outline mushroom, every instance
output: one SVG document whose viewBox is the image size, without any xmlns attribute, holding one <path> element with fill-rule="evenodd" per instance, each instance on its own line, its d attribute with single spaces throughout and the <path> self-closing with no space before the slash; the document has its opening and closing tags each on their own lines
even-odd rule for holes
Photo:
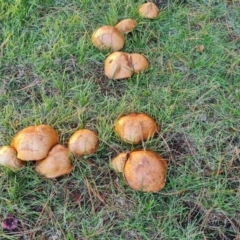
<svg viewBox="0 0 240 240">
<path fill-rule="evenodd" d="M 14 170 L 20 169 L 26 165 L 26 162 L 22 161 L 21 160 L 17 158 L 17 151 L 13 148 L 9 146 L 4 146 L 0 147 L 0 165 L 8 167 Z"/>
<path fill-rule="evenodd" d="M 149 67 L 149 63 L 147 59 L 142 55 L 137 53 L 133 53 L 129 55 L 131 56 L 130 57 L 133 68 L 134 73 L 138 73 L 143 71 L 147 69 Z"/>
<path fill-rule="evenodd" d="M 137 25 L 137 22 L 135 20 L 128 18 L 130 19 L 125 19 L 121 21 L 116 25 L 115 24 L 115 28 L 117 28 L 120 32 L 124 33 L 128 33 L 132 31 Z"/>
<path fill-rule="evenodd" d="M 159 10 L 157 6 L 153 3 L 152 2 L 148 2 L 143 4 L 139 7 L 139 13 L 142 17 L 151 19 L 156 18 L 159 14 Z"/>
<path fill-rule="evenodd" d="M 11 143 L 11 147 L 15 148 L 17 152 L 17 157 L 22 160 L 25 161 L 29 161 L 40 160 L 44 158 L 48 155 L 49 150 L 58 143 L 59 139 L 59 135 L 58 134 L 51 126 L 47 125 L 39 125 L 37 126 L 30 126 L 23 129 L 16 134 L 13 139 Z"/>
<path fill-rule="evenodd" d="M 155 133 L 159 132 L 159 127 L 157 123 L 153 118 L 148 115 L 144 113 L 130 113 L 130 114 L 120 117 L 116 122 L 114 127 L 115 129 L 116 134 L 120 136 L 123 141 L 134 144 L 138 144 L 153 137 Z"/>
<path fill-rule="evenodd" d="M 92 35 L 91 39 L 94 46 L 100 49 L 109 49 L 109 48 L 113 51 L 117 51 L 123 48 L 124 44 L 124 37 L 122 33 L 116 28 L 112 26 L 103 26 L 99 28 L 98 28 Z"/>
<path fill-rule="evenodd" d="M 157 192 L 164 188 L 165 184 L 166 175 L 167 169 L 167 162 L 160 155 L 155 152 L 148 150 L 135 150 L 130 153 L 126 162 L 124 166 L 123 173 L 125 179 L 129 186 L 135 190 L 147 192 Z"/>
<path fill-rule="evenodd" d="M 117 156 L 112 159 L 110 164 L 111 168 L 117 172 L 123 172 L 123 169 L 128 156 L 128 152 L 124 152 L 117 155 Z"/>
<path fill-rule="evenodd" d="M 104 64 L 104 71 L 106 76 L 110 79 L 123 79 L 131 77 L 133 73 L 133 69 L 132 64 L 130 60 L 130 56 L 128 53 L 120 52 L 114 52 L 107 57 Z"/>
<path fill-rule="evenodd" d="M 68 174 L 72 171 L 73 167 L 72 163 L 71 162 L 69 149 L 63 146 L 64 145 L 56 144 L 50 151 L 46 158 L 39 161 L 36 161 L 36 164 L 35 169 L 37 173 L 47 178 L 55 178 L 63 175 Z"/>
<path fill-rule="evenodd" d="M 75 155 L 79 156 L 88 155 L 96 152 L 99 146 L 99 139 L 97 135 L 92 131 L 87 129 L 82 129 L 73 133 L 69 140 L 68 146 L 71 152 Z"/>
</svg>

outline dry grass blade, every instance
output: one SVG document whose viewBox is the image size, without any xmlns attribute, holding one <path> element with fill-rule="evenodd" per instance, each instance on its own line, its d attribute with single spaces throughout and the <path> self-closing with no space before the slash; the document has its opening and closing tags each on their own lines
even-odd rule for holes
<svg viewBox="0 0 240 240">
<path fill-rule="evenodd" d="M 93 188 L 87 179 L 85 179 L 85 182 L 90 193 L 91 192 L 101 203 L 105 204 L 105 201 L 101 196 L 98 191 Z M 93 203 L 93 200 L 90 201 Z M 96 185 L 95 186 L 96 188 Z"/>
</svg>

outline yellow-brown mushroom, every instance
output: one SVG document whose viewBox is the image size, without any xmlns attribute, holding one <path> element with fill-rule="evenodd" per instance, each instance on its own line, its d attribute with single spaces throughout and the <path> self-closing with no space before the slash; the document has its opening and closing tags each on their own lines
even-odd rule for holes
<svg viewBox="0 0 240 240">
<path fill-rule="evenodd" d="M 142 4 L 139 8 L 139 13 L 142 17 L 151 19 L 156 18 L 159 14 L 159 9 L 155 4 L 151 2 L 149 2 Z"/>
<path fill-rule="evenodd" d="M 132 63 L 134 73 L 139 73 L 145 70 L 149 67 L 149 63 L 145 56 L 144 56 L 141 54 L 136 53 L 132 53 L 131 55 L 130 53 L 131 65 Z"/>
<path fill-rule="evenodd" d="M 128 156 L 128 152 L 124 152 L 117 155 L 117 156 L 112 159 L 110 164 L 111 168 L 117 172 L 123 172 L 123 169 Z"/>
<path fill-rule="evenodd" d="M 4 146 L 0 147 L 0 165 L 8 167 L 14 170 L 20 169 L 26 165 L 26 162 L 22 161 L 21 160 L 17 158 L 17 151 L 13 148 L 9 146 Z"/>
<path fill-rule="evenodd" d="M 40 160 L 44 158 L 48 155 L 49 150 L 58 143 L 59 139 L 59 136 L 57 132 L 51 126 L 47 125 L 39 125 L 37 126 L 30 126 L 23 129 L 16 134 L 13 139 L 11 143 L 11 147 L 15 148 L 17 152 L 17 157 L 22 160 L 25 161 L 31 161 Z"/>
<path fill-rule="evenodd" d="M 137 22 L 135 20 L 128 18 L 130 19 L 125 19 L 121 21 L 116 25 L 115 24 L 115 28 L 117 28 L 120 32 L 124 33 L 128 33 L 132 31 L 133 31 L 133 29 L 137 26 Z"/>
<path fill-rule="evenodd" d="M 62 145 L 58 144 L 52 148 L 46 158 L 39 161 L 36 161 L 36 164 L 35 169 L 38 174 L 43 176 L 47 178 L 56 178 L 60 176 L 68 174 L 72 171 L 73 167 L 70 157 L 70 153 L 68 148 L 67 148 Z"/>
<path fill-rule="evenodd" d="M 104 72 L 106 76 L 110 79 L 123 79 L 131 77 L 133 73 L 133 69 L 132 64 L 130 59 L 130 55 L 128 53 L 120 52 L 114 52 L 107 57 L 104 64 Z"/>
<path fill-rule="evenodd" d="M 96 152 L 99 146 L 99 139 L 97 135 L 97 134 L 90 130 L 86 129 L 82 129 L 73 133 L 71 137 L 69 138 L 68 147 L 73 154 L 79 156 L 87 155 L 92 154 Z"/>
<path fill-rule="evenodd" d="M 164 188 L 165 184 L 166 175 L 167 169 L 167 162 L 160 155 L 155 152 L 148 150 L 137 150 L 131 152 L 128 156 L 128 158 L 124 166 L 123 173 L 125 179 L 129 186 L 135 190 L 147 192 L 157 192 Z"/>
<path fill-rule="evenodd" d="M 125 141 L 126 142 L 134 144 L 138 144 L 153 137 L 155 133 L 159 132 L 159 127 L 157 123 L 153 118 L 148 115 L 144 113 L 130 113 L 130 114 L 120 117 L 116 122 L 114 128 L 117 135 L 121 137 L 121 139 Z"/>
<path fill-rule="evenodd" d="M 103 49 L 111 49 L 111 51 L 118 51 L 123 48 L 124 44 L 124 37 L 122 33 L 116 28 L 112 26 L 103 26 L 99 28 L 92 34 L 92 35 L 91 39 L 94 46 L 102 50 Z"/>
</svg>

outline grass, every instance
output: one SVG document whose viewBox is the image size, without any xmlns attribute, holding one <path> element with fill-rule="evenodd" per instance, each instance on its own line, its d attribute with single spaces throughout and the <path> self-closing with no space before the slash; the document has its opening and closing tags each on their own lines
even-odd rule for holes
<svg viewBox="0 0 240 240">
<path fill-rule="evenodd" d="M 100 147 L 97 153 L 83 158 L 74 158 L 74 171 L 68 176 L 53 180 L 42 179 L 34 171 L 34 165 L 29 163 L 25 169 L 17 172 L 1 167 L 0 172 L 0 218 L 1 222 L 9 214 L 13 214 L 19 221 L 18 231 L 8 232 L 0 229 L 0 239 L 133 239 L 230 239 L 239 239 L 240 231 L 240 213 L 239 209 L 240 195 L 239 179 L 240 169 L 240 127 L 240 94 L 239 90 L 240 78 L 240 28 L 240 5 L 238 1 L 209 0 L 193 1 L 155 1 L 161 9 L 160 16 L 154 20 L 143 19 L 138 16 L 137 8 L 143 1 L 122 0 L 98 1 L 83 0 L 79 1 L 50 0 L 42 1 L 8 1 L 0 1 L 0 145 L 9 145 L 15 133 L 26 126 L 43 123 L 53 126 L 61 135 L 61 143 L 66 144 L 71 134 L 76 130 L 85 127 L 97 132 L 101 140 Z M 109 169 L 109 160 L 119 152 L 136 148 L 123 142 L 111 131 L 118 116 L 133 111 L 146 112 L 156 119 L 161 126 L 161 133 L 153 139 L 145 143 L 146 147 L 156 151 L 167 159 L 169 165 L 166 186 L 163 191 L 153 194 L 136 192 L 128 187 L 121 176 Z M 105 24 L 113 25 L 122 19 L 131 17 L 137 20 L 138 26 L 132 33 L 126 36 L 126 42 L 123 51 L 143 53 L 150 61 L 150 69 L 125 81 L 108 80 L 103 73 L 103 61 L 110 52 L 106 51 L 101 52 L 92 46 L 90 41 L 91 33 L 98 27 Z M 204 46 L 203 52 L 197 51 L 200 45 Z"/>
</svg>

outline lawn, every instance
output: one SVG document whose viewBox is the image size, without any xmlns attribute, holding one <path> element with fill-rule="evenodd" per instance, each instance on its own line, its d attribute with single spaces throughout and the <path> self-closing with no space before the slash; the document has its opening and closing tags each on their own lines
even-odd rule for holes
<svg viewBox="0 0 240 240">
<path fill-rule="evenodd" d="M 14 135 L 20 130 L 30 125 L 48 124 L 55 128 L 60 135 L 60 142 L 65 145 L 73 132 L 84 127 L 97 132 L 100 139 L 100 147 L 96 153 L 85 157 L 72 157 L 74 168 L 71 174 L 53 180 L 41 178 L 34 170 L 34 163 L 28 163 L 26 168 L 16 172 L 4 167 L 0 167 L 0 223 L 11 213 L 18 221 L 18 228 L 14 231 L 6 231 L 0 228 L 0 239 L 53 240 L 93 240 L 97 239 L 110 240 L 174 239 L 193 240 L 240 240 L 240 2 L 236 0 L 203 0 L 171 1 L 159 0 L 153 1 L 160 7 L 160 15 L 154 20 L 140 18 L 137 9 L 144 1 L 122 0 L 97 1 L 85 0 L 48 0 L 16 1 L 6 0 L 0 3 L 0 146 L 9 145 Z M 113 25 L 125 18 L 135 19 L 138 24 L 134 31 L 126 36 L 123 51 L 141 53 L 149 59 L 150 67 L 147 71 L 137 74 L 126 80 L 111 80 L 104 76 L 103 64 L 110 51 L 100 51 L 91 44 L 91 34 L 97 28 L 103 25 Z M 110 160 L 120 152 L 144 147 L 153 150 L 162 155 L 169 162 L 165 189 L 157 193 L 146 193 L 134 191 L 125 182 L 122 175 L 113 171 L 109 166 Z M 114 123 L 119 116 L 131 112 L 144 112 L 153 117 L 161 127 L 161 131 L 152 139 L 141 145 L 134 146 L 123 142 L 113 131 Z"/>
</svg>

